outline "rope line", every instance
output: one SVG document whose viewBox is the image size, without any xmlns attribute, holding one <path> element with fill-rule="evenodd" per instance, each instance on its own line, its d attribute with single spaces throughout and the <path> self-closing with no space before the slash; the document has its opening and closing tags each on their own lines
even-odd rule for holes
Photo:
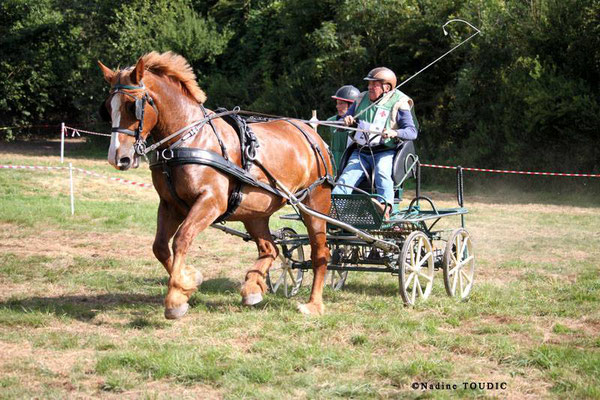
<svg viewBox="0 0 600 400">
<path fill-rule="evenodd" d="M 65 132 L 64 132 L 66 137 L 68 134 L 68 130 L 72 130 L 72 136 L 70 137 L 80 136 L 80 133 L 84 133 L 94 135 L 100 136 L 111 137 L 111 135 L 109 134 L 102 133 L 84 130 L 82 129 L 65 126 L 64 128 Z"/>
<path fill-rule="evenodd" d="M 466 167 L 461 167 L 465 171 L 485 172 L 494 173 L 501 173 L 510 174 L 527 175 L 550 176 L 581 177 L 600 178 L 600 174 L 572 173 L 548 172 L 515 171 L 513 170 L 502 170 Z M 65 137 L 68 133 L 68 129 L 72 131 L 72 137 L 81 133 L 109 137 L 112 135 L 84 130 L 65 126 Z M 452 169 L 456 170 L 458 167 L 454 166 L 450 166 L 430 164 L 421 164 L 421 166 L 425 167 L 445 169 Z M 330 121 L 315 121 L 301 120 L 299 121 L 310 123 L 310 122 L 325 125 L 331 126 Z M 243 111 L 240 113 L 247 113 L 249 112 Z M 277 116 L 269 116 L 273 118 Z M 261 113 L 256 115 L 262 115 Z"/>
<path fill-rule="evenodd" d="M 579 177 L 587 177 L 600 178 L 600 174 L 569 173 L 549 172 L 537 172 L 523 171 L 503 170 L 489 169 L 466 167 L 461 167 L 462 170 L 469 171 L 483 172 L 500 173 L 512 174 L 529 175 L 556 176 Z M 447 169 L 453 169 L 455 170 L 459 167 L 455 166 L 450 166 L 430 164 L 419 164 L 424 167 Z"/>
</svg>

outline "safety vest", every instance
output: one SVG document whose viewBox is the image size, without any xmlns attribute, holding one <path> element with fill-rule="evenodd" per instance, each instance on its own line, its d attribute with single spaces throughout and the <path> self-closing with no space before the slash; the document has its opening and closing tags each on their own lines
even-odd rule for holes
<svg viewBox="0 0 600 400">
<path fill-rule="evenodd" d="M 398 129 L 397 122 L 397 115 L 400 105 L 400 99 L 407 98 L 412 109 L 412 100 L 399 90 L 394 90 L 385 94 L 383 99 L 379 103 L 374 106 L 370 107 L 372 103 L 368 96 L 368 92 L 363 92 L 356 100 L 358 104 L 353 114 L 360 119 L 370 123 L 370 131 L 383 132 L 384 129 Z M 373 146 L 382 144 L 387 147 L 395 147 L 395 142 L 393 138 L 389 138 L 382 141 L 382 137 L 362 132 L 355 132 L 354 139 L 361 145 L 365 145 L 369 143 Z"/>
<path fill-rule="evenodd" d="M 336 169 L 337 172 L 340 167 L 340 163 L 344 152 L 346 148 L 351 142 L 349 138 L 349 131 L 341 128 L 325 127 L 329 129 L 330 135 L 330 143 L 331 141 L 330 149 L 334 158 Z M 336 115 L 331 117 L 326 120 L 328 121 L 337 121 L 341 118 Z"/>
</svg>

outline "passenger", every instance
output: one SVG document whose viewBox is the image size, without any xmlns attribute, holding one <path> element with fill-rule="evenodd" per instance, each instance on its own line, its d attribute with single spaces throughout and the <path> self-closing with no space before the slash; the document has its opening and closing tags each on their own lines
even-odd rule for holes
<svg viewBox="0 0 600 400">
<path fill-rule="evenodd" d="M 340 128 L 325 126 L 322 129 L 329 133 L 330 141 L 330 149 L 334 159 L 334 163 L 336 167 L 336 171 L 339 171 L 342 156 L 346 148 L 352 141 L 349 137 L 350 131 Z M 355 87 L 351 85 L 344 85 L 337 90 L 335 94 L 331 97 L 336 100 L 336 106 L 337 114 L 327 119 L 327 121 L 337 121 L 343 118 L 343 117 L 360 93 L 360 91 Z"/>
<path fill-rule="evenodd" d="M 352 136 L 359 146 L 351 155 L 338 181 L 341 185 L 337 185 L 333 190 L 332 194 L 348 194 L 365 178 L 367 173 L 374 169 L 374 182 L 377 194 L 383 197 L 376 203 L 383 213 L 385 209 L 385 219 L 389 219 L 389 212 L 392 208 L 394 197 L 394 186 L 392 178 L 393 159 L 396 151 L 396 146 L 399 140 L 415 140 L 417 136 L 417 130 L 413 117 L 412 110 L 414 105 L 413 100 L 395 88 L 396 84 L 396 77 L 393 71 L 384 67 L 380 67 L 372 69 L 364 79 L 368 81 L 368 92 L 361 93 L 346 113 L 344 117 L 345 126 L 357 126 L 359 130 Z M 368 132 L 380 132 L 380 134 L 374 134 Z"/>
</svg>

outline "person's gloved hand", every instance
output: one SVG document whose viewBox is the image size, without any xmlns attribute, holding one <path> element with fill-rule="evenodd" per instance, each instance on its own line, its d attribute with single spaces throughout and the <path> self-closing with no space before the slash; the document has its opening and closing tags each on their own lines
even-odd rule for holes
<svg viewBox="0 0 600 400">
<path fill-rule="evenodd" d="M 385 129 L 382 134 L 383 138 L 385 139 L 390 138 L 394 138 L 398 136 L 398 134 L 395 130 L 389 129 Z"/>
</svg>

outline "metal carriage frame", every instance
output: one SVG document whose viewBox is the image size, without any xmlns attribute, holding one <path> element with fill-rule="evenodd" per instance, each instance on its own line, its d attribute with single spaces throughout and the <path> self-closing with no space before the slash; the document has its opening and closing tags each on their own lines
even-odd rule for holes
<svg viewBox="0 0 600 400">
<path fill-rule="evenodd" d="M 326 281 L 335 291 L 343 288 L 349 272 L 382 272 L 397 276 L 399 281 L 399 293 L 406 305 L 413 305 L 428 298 L 433 286 L 434 271 L 442 269 L 446 294 L 463 299 L 467 298 L 473 286 L 475 265 L 472 240 L 465 226 L 465 216 L 468 212 L 463 203 L 463 175 L 461 167 L 457 169 L 457 208 L 438 209 L 430 198 L 421 194 L 421 168 L 417 155 L 411 154 L 404 159 L 404 173 L 401 181 L 394 186 L 401 194 L 404 181 L 410 176 L 416 179 L 416 194 L 407 208 L 399 209 L 397 204 L 389 220 L 384 221 L 382 215 L 375 207 L 372 200 L 375 196 L 360 190 L 356 193 L 345 195 L 332 195 L 332 207 L 330 215 L 319 214 L 297 202 L 292 202 L 297 213 L 280 216 L 285 220 L 302 220 L 298 209 L 324 219 L 328 222 L 327 241 L 331 254 Z M 271 292 L 290 297 L 298 293 L 303 281 L 304 272 L 312 268 L 311 261 L 305 257 L 304 246 L 310 245 L 307 234 L 300 234 L 290 227 L 284 227 L 272 233 L 275 242 L 280 248 L 279 258 L 272 266 L 267 274 L 267 285 Z M 454 229 L 434 229 L 441 218 L 460 215 L 461 227 Z M 252 240 L 248 234 L 216 223 L 213 227 L 247 240 Z M 435 248 L 433 242 L 444 242 L 443 247 Z M 411 161 L 408 166 L 406 159 Z"/>
</svg>

